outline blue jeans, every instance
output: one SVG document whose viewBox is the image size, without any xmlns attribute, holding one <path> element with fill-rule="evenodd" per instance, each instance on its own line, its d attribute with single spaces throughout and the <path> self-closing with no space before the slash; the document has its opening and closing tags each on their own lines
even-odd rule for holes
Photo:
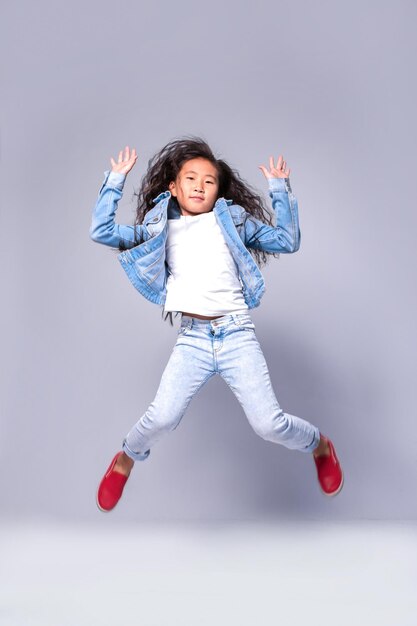
<svg viewBox="0 0 417 626">
<path fill-rule="evenodd" d="M 205 320 L 183 315 L 176 343 L 162 376 L 155 398 L 144 414 L 123 439 L 123 451 L 134 460 L 144 460 L 149 456 L 151 447 L 163 436 L 178 426 L 192 398 L 213 375 L 218 374 L 224 379 L 238 399 L 252 428 L 262 438 L 302 452 L 311 452 L 319 445 L 320 433 L 318 428 L 302 418 L 286 413 L 281 409 L 273 390 L 265 358 L 255 334 L 255 327 L 249 313 L 237 314 L 228 314 L 213 320 Z"/>
</svg>

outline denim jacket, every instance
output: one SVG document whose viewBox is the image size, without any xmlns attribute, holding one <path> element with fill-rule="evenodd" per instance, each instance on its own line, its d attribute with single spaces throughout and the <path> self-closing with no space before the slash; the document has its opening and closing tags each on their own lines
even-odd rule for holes
<svg viewBox="0 0 417 626">
<path fill-rule="evenodd" d="M 168 219 L 175 219 L 181 217 L 177 203 L 172 200 L 170 191 L 164 191 L 153 199 L 154 207 L 146 213 L 143 223 L 135 227 L 115 224 L 115 214 L 118 202 L 122 196 L 126 175 L 109 171 L 106 171 L 93 212 L 89 235 L 94 241 L 116 248 L 121 245 L 126 249 L 117 256 L 132 285 L 148 300 L 159 305 L 164 305 L 166 298 L 166 283 L 169 272 L 165 250 L 168 232 Z M 270 253 L 292 253 L 298 251 L 300 244 L 300 232 L 298 218 L 298 203 L 291 190 L 289 178 L 268 178 L 269 193 L 276 218 L 275 226 L 270 226 L 252 216 L 242 207 L 233 203 L 233 199 L 218 198 L 213 209 L 214 213 L 237 267 L 245 301 L 250 309 L 258 306 L 265 289 L 263 276 L 248 249 L 252 248 Z M 140 243 L 135 242 L 135 228 L 137 239 Z"/>
</svg>

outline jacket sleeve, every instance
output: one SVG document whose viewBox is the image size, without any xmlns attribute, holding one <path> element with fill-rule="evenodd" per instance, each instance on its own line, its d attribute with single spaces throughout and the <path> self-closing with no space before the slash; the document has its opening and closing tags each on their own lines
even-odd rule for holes
<svg viewBox="0 0 417 626">
<path fill-rule="evenodd" d="M 245 234 L 246 246 L 270 253 L 291 253 L 295 252 L 299 249 L 301 236 L 298 217 L 298 204 L 296 198 L 292 193 L 289 178 L 268 178 L 269 192 L 276 218 L 276 226 L 271 226 L 266 224 L 247 213 L 245 223 Z"/>
<path fill-rule="evenodd" d="M 118 203 L 123 194 L 123 188 L 127 175 L 115 172 L 107 171 L 101 187 L 93 210 L 90 231 L 90 236 L 93 241 L 116 248 L 130 248 L 149 238 L 145 225 L 130 226 L 128 225 L 120 225 L 115 223 L 115 215 Z M 135 229 L 136 231 L 136 242 L 135 239 Z"/>
</svg>

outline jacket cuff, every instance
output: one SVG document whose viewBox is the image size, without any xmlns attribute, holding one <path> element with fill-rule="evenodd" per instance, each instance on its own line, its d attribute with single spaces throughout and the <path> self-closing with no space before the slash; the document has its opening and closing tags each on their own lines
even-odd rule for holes
<svg viewBox="0 0 417 626">
<path fill-rule="evenodd" d="M 126 174 L 124 174 L 108 170 L 104 173 L 105 177 L 103 185 L 105 184 L 112 187 L 117 189 L 122 190 L 126 179 Z"/>
<path fill-rule="evenodd" d="M 280 178 L 276 177 L 278 178 L 268 178 L 268 183 L 269 189 L 270 191 L 285 192 L 291 192 L 290 181 L 289 183 L 289 178 Z"/>
</svg>

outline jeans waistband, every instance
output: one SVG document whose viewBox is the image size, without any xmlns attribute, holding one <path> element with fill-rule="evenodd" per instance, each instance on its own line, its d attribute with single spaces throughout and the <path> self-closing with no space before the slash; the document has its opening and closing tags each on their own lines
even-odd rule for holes
<svg viewBox="0 0 417 626">
<path fill-rule="evenodd" d="M 210 325 L 214 327 L 219 327 L 227 325 L 233 322 L 239 325 L 244 320 L 251 319 L 250 314 L 245 312 L 246 313 L 234 313 L 226 314 L 220 317 L 213 319 L 202 319 L 186 315 L 182 315 L 181 325 L 189 325 L 190 327 L 197 326 L 202 326 L 202 327 Z"/>
</svg>

